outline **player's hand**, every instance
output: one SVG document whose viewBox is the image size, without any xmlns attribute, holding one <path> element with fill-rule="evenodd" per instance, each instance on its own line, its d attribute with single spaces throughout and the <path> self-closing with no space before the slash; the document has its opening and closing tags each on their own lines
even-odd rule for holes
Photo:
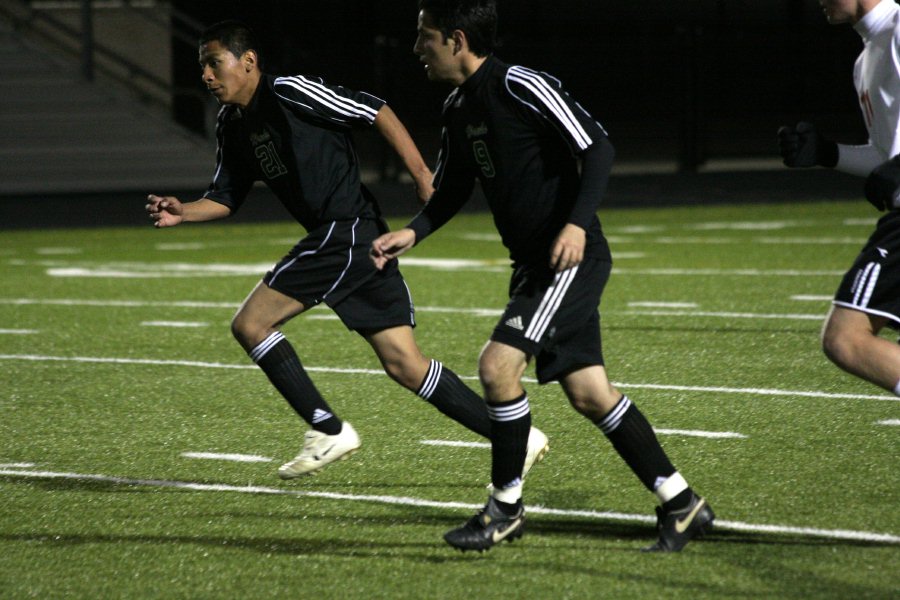
<svg viewBox="0 0 900 600">
<path fill-rule="evenodd" d="M 177 198 L 170 196 L 159 196 L 152 194 L 147 197 L 148 202 L 145 207 L 155 227 L 159 228 L 173 226 L 180 224 L 183 220 L 183 205 Z"/>
<path fill-rule="evenodd" d="M 576 225 L 570 223 L 565 225 L 557 237 L 551 249 L 550 265 L 557 273 L 578 265 L 583 260 L 586 241 L 586 233 L 584 229 Z"/>
<path fill-rule="evenodd" d="M 866 178 L 864 189 L 866 198 L 879 211 L 896 208 L 895 198 L 900 190 L 900 154 L 875 168 Z"/>
<path fill-rule="evenodd" d="M 801 121 L 794 127 L 782 126 L 777 133 L 779 148 L 785 166 L 793 168 L 808 168 L 818 166 L 833 167 L 837 164 L 838 152 L 836 143 L 821 136 L 811 123 Z"/>
<path fill-rule="evenodd" d="M 411 229 L 406 228 L 384 234 L 377 238 L 373 241 L 370 250 L 370 255 L 377 269 L 382 270 L 389 261 L 401 255 L 414 246 L 416 239 L 416 233 Z"/>
</svg>

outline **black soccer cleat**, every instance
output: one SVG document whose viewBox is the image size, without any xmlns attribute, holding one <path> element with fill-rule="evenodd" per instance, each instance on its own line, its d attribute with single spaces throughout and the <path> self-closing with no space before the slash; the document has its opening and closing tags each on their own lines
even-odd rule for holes
<svg viewBox="0 0 900 600">
<path fill-rule="evenodd" d="M 444 536 L 445 541 L 452 546 L 462 551 L 471 550 L 485 551 L 502 541 L 511 542 L 523 535 L 525 519 L 524 507 L 520 506 L 516 514 L 512 516 L 506 515 L 497 504 L 494 498 L 490 497 L 484 508 L 461 527 L 448 531 Z"/>
<path fill-rule="evenodd" d="M 694 494 L 688 506 L 682 509 L 665 512 L 661 507 L 657 507 L 657 526 L 660 537 L 656 543 L 643 549 L 646 552 L 676 552 L 681 550 L 692 538 L 701 536 L 707 531 L 712 529 L 715 514 L 704 498 Z"/>
</svg>

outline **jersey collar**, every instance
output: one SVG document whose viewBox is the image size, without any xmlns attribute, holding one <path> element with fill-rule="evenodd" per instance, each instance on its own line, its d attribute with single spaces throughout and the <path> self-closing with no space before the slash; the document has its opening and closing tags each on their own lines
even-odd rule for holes
<svg viewBox="0 0 900 600">
<path fill-rule="evenodd" d="M 237 113 L 242 117 L 254 114 L 259 111 L 261 93 L 263 88 L 266 87 L 271 89 L 274 77 L 266 74 L 261 74 L 257 87 L 251 99 L 246 108 L 237 108 Z"/>
<path fill-rule="evenodd" d="M 464 90 L 469 90 L 477 88 L 499 61 L 492 53 L 486 59 L 472 75 L 460 86 Z"/>
</svg>

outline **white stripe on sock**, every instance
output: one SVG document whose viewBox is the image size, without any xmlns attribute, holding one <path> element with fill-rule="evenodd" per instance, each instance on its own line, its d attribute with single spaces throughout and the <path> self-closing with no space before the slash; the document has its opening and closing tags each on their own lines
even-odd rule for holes
<svg viewBox="0 0 900 600">
<path fill-rule="evenodd" d="M 424 380 L 417 394 L 424 399 L 429 399 L 434 392 L 440 380 L 442 373 L 442 363 L 436 360 L 432 359 Z"/>
<path fill-rule="evenodd" d="M 624 414 L 633 403 L 625 396 L 620 400 L 616 405 L 602 420 L 596 423 L 603 433 L 607 435 L 614 431 L 621 423 L 622 418 Z"/>
<path fill-rule="evenodd" d="M 495 405 L 487 405 L 489 417 L 492 421 L 503 422 L 513 421 L 528 415 L 530 411 L 527 395 L 522 400 L 511 405 L 499 407 Z"/>
<path fill-rule="evenodd" d="M 284 335 L 280 332 L 276 331 L 271 334 L 250 351 L 249 355 L 252 360 L 257 363 L 279 342 L 284 339 Z"/>
</svg>

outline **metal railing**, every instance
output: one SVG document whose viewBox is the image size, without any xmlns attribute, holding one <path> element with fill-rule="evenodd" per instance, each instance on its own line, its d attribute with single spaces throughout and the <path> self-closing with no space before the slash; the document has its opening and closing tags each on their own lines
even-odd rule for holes
<svg viewBox="0 0 900 600">
<path fill-rule="evenodd" d="M 50 43 L 80 62 L 80 73 L 86 81 L 93 81 L 98 72 L 117 81 L 135 92 L 142 100 L 168 108 L 171 103 L 173 84 L 130 59 L 95 37 L 95 13 L 98 7 L 127 11 L 130 15 L 164 31 L 166 38 L 185 43 L 193 47 L 204 25 L 165 2 L 150 0 L 82 0 L 56 1 L 18 0 L 0 4 L 0 14 L 10 20 L 15 29 Z M 61 10 L 79 10 L 77 27 L 54 14 Z M 143 9 L 165 5 L 169 19 Z"/>
</svg>

